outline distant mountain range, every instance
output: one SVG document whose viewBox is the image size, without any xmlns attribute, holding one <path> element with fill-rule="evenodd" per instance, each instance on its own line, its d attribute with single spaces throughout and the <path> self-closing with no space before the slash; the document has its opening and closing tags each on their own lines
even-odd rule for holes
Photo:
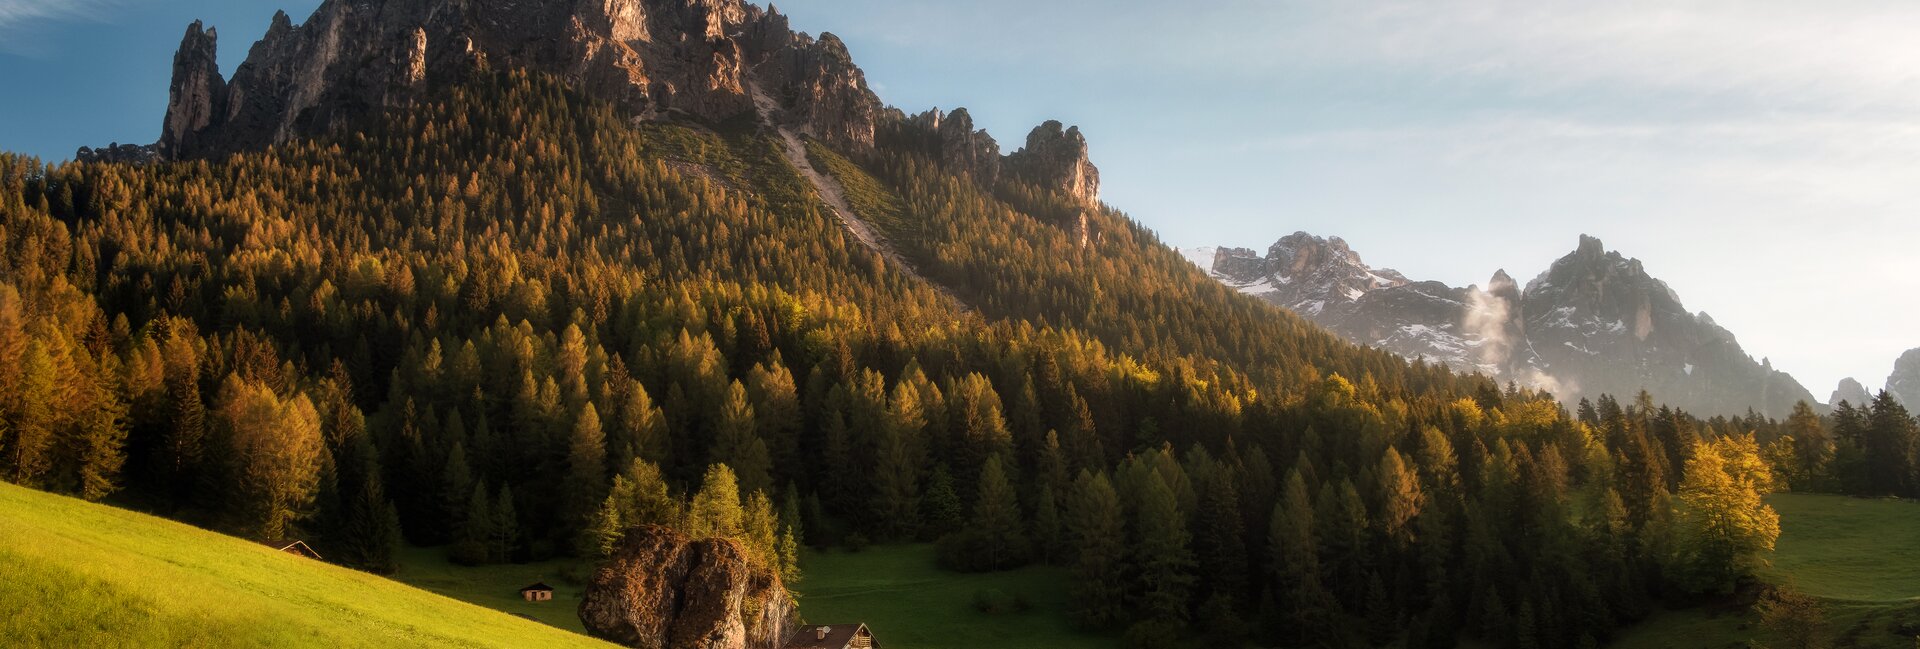
<svg viewBox="0 0 1920 649">
<path fill-rule="evenodd" d="M 1887 379 L 1883 389 L 1909 409 L 1920 408 L 1920 347 L 1907 351 L 1895 361 L 1893 370 Z M 1836 406 L 1843 401 L 1855 406 L 1864 405 L 1875 395 L 1856 379 L 1849 377 L 1840 381 L 1828 402 Z"/>
<path fill-rule="evenodd" d="M 1437 281 L 1415 281 L 1392 269 L 1368 266 L 1343 240 L 1296 232 L 1269 246 L 1264 254 L 1247 248 L 1196 248 L 1181 253 L 1223 283 L 1302 315 L 1349 339 L 1403 355 L 1546 389 L 1569 401 L 1605 393 L 1627 398 L 1644 388 L 1661 401 L 1703 415 L 1744 413 L 1749 409 L 1783 417 L 1797 401 L 1816 401 L 1797 380 L 1744 352 L 1733 334 L 1702 313 L 1690 313 L 1667 283 L 1649 275 L 1640 261 L 1606 249 L 1599 239 L 1582 235 L 1576 248 L 1522 287 L 1502 269 L 1494 272 L 1486 286 L 1453 287 Z M 1920 354 L 1912 354 L 1907 384 L 1920 394 Z"/>
</svg>

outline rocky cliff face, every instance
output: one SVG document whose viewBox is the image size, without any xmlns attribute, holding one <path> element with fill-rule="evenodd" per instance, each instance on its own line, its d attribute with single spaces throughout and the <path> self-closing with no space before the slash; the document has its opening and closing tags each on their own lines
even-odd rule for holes
<svg viewBox="0 0 1920 649">
<path fill-rule="evenodd" d="M 375 109 L 406 105 L 437 81 L 458 79 L 477 70 L 521 68 L 560 75 L 584 92 L 615 102 L 643 117 L 681 115 L 716 123 L 752 112 L 756 87 L 779 100 L 783 118 L 818 138 L 852 148 L 872 146 L 880 105 L 839 40 L 827 34 L 816 40 L 789 30 L 785 16 L 735 0 L 390 0 L 326 0 L 304 24 L 296 25 L 282 12 L 229 80 L 221 78 L 215 62 L 215 32 L 191 26 L 176 57 L 171 99 L 158 149 L 169 158 L 189 158 L 270 145 L 293 137 L 320 133 Z"/>
<path fill-rule="evenodd" d="M 1059 191 L 1088 205 L 1098 204 L 1099 174 L 1097 168 L 1089 161 L 1087 141 L 1077 127 L 1064 127 L 1061 122 L 1050 120 L 1037 127 L 1028 135 L 1025 147 L 1008 156 L 1004 162 L 1007 170 L 1043 187 Z"/>
<path fill-rule="evenodd" d="M 1750 408 L 1782 416 L 1799 400 L 1814 400 L 1793 378 L 1747 356 L 1730 333 L 1703 314 L 1689 313 L 1666 283 L 1648 275 L 1641 262 L 1607 250 L 1600 240 L 1582 235 L 1578 247 L 1522 288 L 1503 271 L 1496 272 L 1485 289 L 1412 281 L 1392 270 L 1369 267 L 1343 241 L 1297 233 L 1279 240 L 1263 257 L 1245 249 L 1220 249 L 1208 270 L 1225 283 L 1299 313 L 1352 340 L 1398 353 L 1545 388 L 1568 399 L 1605 393 L 1626 396 L 1645 388 L 1663 401 L 1703 414 L 1739 414 Z M 1920 355 L 1915 355 L 1915 386 L 1920 389 Z"/>
<path fill-rule="evenodd" d="M 719 539 L 693 540 L 665 527 L 647 526 L 630 530 L 607 563 L 596 571 L 580 605 L 579 615 L 590 634 L 616 643 L 647 649 L 774 649 L 783 645 L 797 624 L 797 609 L 774 572 L 750 565 L 738 543 Z"/>
<path fill-rule="evenodd" d="M 1862 406 L 1870 403 L 1873 395 L 1856 379 L 1849 377 L 1840 381 L 1827 403 L 1831 406 L 1836 406 L 1843 402 L 1856 406 Z"/>
<path fill-rule="evenodd" d="M 1906 351 L 1896 362 L 1894 368 L 1887 380 L 1885 390 L 1909 409 L 1920 409 L 1920 347 Z"/>
<path fill-rule="evenodd" d="M 911 133 L 908 144 L 924 151 L 950 170 L 969 175 L 982 183 L 990 186 L 1000 177 L 1002 158 L 997 141 L 986 130 L 976 130 L 970 114 L 965 108 L 957 108 L 946 114 L 937 108 L 906 118 L 905 130 Z"/>
</svg>

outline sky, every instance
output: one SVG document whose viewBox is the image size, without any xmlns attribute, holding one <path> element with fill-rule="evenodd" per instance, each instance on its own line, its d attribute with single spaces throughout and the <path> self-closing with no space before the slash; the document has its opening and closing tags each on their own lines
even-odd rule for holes
<svg viewBox="0 0 1920 649">
<path fill-rule="evenodd" d="M 1102 176 L 1102 197 L 1179 246 L 1228 245 L 1261 249 L 1294 230 L 1344 237 L 1370 264 L 1456 285 L 1483 284 L 1497 268 L 1530 279 L 1590 233 L 1668 282 L 1691 310 L 1708 312 L 1756 358 L 1767 357 L 1823 400 L 1843 376 L 1879 389 L 1897 356 L 1920 338 L 1920 159 L 1920 3 L 1900 1 L 1448 0 L 1209 0 L 1205 2 L 1114 0 L 789 0 L 778 4 L 797 29 L 840 35 L 883 100 L 908 111 L 963 106 L 1011 152 L 1034 125 L 1051 118 L 1082 127 Z M 0 0 L 0 148 L 64 160 L 79 146 L 156 140 L 174 52 L 186 24 L 197 17 L 222 31 L 220 64 L 229 73 L 280 7 L 301 21 L 318 0 Z"/>
</svg>

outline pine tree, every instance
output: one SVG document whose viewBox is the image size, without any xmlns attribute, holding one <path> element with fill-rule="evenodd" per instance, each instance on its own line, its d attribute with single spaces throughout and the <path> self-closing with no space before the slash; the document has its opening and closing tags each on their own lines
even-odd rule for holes
<svg viewBox="0 0 1920 649">
<path fill-rule="evenodd" d="M 1055 493 L 1051 485 L 1041 485 L 1034 499 L 1034 511 L 1032 529 L 1032 537 L 1037 556 L 1043 561 L 1051 564 L 1065 554 L 1063 546 L 1063 526 Z"/>
<path fill-rule="evenodd" d="M 1180 512 L 1173 492 L 1158 474 L 1149 474 L 1142 493 L 1135 532 L 1135 543 L 1132 554 L 1137 573 L 1138 585 L 1135 591 L 1141 608 L 1149 618 L 1178 624 L 1186 622 L 1188 615 L 1188 600 L 1194 580 L 1194 563 L 1185 518 Z"/>
<path fill-rule="evenodd" d="M 453 562 L 464 565 L 481 565 L 489 562 L 494 555 L 494 533 L 495 517 L 491 509 L 485 481 L 476 481 L 465 509 L 466 516 L 460 523 L 449 551 L 449 557 Z"/>
<path fill-rule="evenodd" d="M 1404 552 L 1412 547 L 1415 529 L 1414 522 L 1425 502 L 1418 477 L 1395 449 L 1389 447 L 1382 458 L 1376 475 L 1379 482 L 1380 505 L 1376 519 L 1382 534 L 1395 551 Z"/>
<path fill-rule="evenodd" d="M 873 468 L 872 507 L 876 520 L 881 521 L 887 535 L 892 538 L 911 538 L 919 525 L 919 471 L 921 463 L 918 436 L 923 424 L 916 405 L 897 405 L 891 422 L 877 433 L 876 463 Z M 911 390 L 896 389 L 896 404 L 916 398 Z M 900 412 L 902 408 L 910 410 L 912 414 Z"/>
<path fill-rule="evenodd" d="M 982 467 L 973 513 L 968 526 L 944 541 L 943 556 L 954 566 L 967 570 L 999 570 L 1018 566 L 1026 561 L 1030 552 L 1014 487 L 1005 472 L 1002 461 L 998 455 L 989 457 Z"/>
<path fill-rule="evenodd" d="M 752 493 L 756 491 L 771 491 L 773 486 L 771 457 L 766 444 L 755 430 L 757 426 L 753 409 L 748 399 L 744 386 L 735 380 L 727 389 L 716 426 L 716 439 L 713 449 L 712 464 L 726 464 L 737 476 L 741 493 Z"/>
<path fill-rule="evenodd" d="M 1863 445 L 1867 453 L 1870 486 L 1874 495 L 1912 496 L 1916 494 L 1916 461 L 1920 456 L 1920 430 L 1904 406 L 1888 392 L 1882 391 L 1874 398 L 1867 418 Z"/>
<path fill-rule="evenodd" d="M 779 524 L 771 500 L 763 490 L 748 495 L 743 504 L 742 533 L 740 538 L 754 560 L 760 565 L 777 571 L 780 567 L 779 548 Z"/>
<path fill-rule="evenodd" d="M 651 397 L 641 384 L 634 382 L 630 386 L 624 403 L 621 407 L 618 433 L 609 437 L 609 455 L 615 466 L 624 466 L 637 456 L 657 465 L 668 461 L 671 451 L 671 444 L 662 410 L 655 406 Z"/>
<path fill-rule="evenodd" d="M 1066 512 L 1065 532 L 1073 548 L 1072 614 L 1077 624 L 1087 628 L 1106 628 L 1121 621 L 1124 615 L 1127 586 L 1123 571 L 1126 563 L 1125 533 L 1119 495 L 1105 476 L 1083 470 L 1075 480 Z"/>
<path fill-rule="evenodd" d="M 743 533 L 744 516 L 737 481 L 732 470 L 724 464 L 713 464 L 707 469 L 700 489 L 690 501 L 682 532 L 693 538 L 740 538 Z"/>
<path fill-rule="evenodd" d="M 1796 403 L 1787 420 L 1787 431 L 1794 441 L 1794 454 L 1797 461 L 1797 477 L 1804 482 L 1793 485 L 1796 490 L 1813 488 L 1817 485 L 1832 488 L 1824 484 L 1834 455 L 1834 444 L 1819 416 L 1807 402 L 1801 401 Z"/>
<path fill-rule="evenodd" d="M 563 519 L 572 529 L 586 529 L 606 496 L 608 470 L 604 436 L 595 406 L 589 402 L 584 407 L 574 425 L 568 448 L 568 469 L 563 486 Z"/>
<path fill-rule="evenodd" d="M 317 413 L 305 395 L 283 400 L 264 384 L 233 375 L 224 384 L 220 411 L 225 467 L 222 484 L 229 499 L 227 513 L 235 529 L 250 537 L 271 541 L 285 540 L 294 522 L 306 513 L 317 492 L 322 444 Z"/>
<path fill-rule="evenodd" d="M 336 473 L 343 495 L 334 557 L 343 564 L 382 574 L 390 573 L 397 569 L 395 554 L 400 543 L 400 525 L 397 511 L 386 495 L 377 453 L 366 436 L 357 436 L 347 441 Z"/>
<path fill-rule="evenodd" d="M 923 523 L 922 530 L 923 538 L 938 538 L 959 529 L 962 521 L 962 507 L 952 480 L 944 464 L 936 466 L 930 478 L 926 494 L 922 501 Z"/>
<path fill-rule="evenodd" d="M 1194 526 L 1194 548 L 1201 567 L 1201 581 L 1209 593 L 1229 598 L 1235 607 L 1246 596 L 1248 563 L 1245 530 L 1240 508 L 1240 494 L 1230 473 L 1216 469 L 1202 480 Z"/>
<path fill-rule="evenodd" d="M 510 485 L 502 485 L 499 493 L 492 503 L 492 523 L 489 527 L 488 534 L 489 539 L 488 562 L 500 563 L 513 560 L 520 547 L 520 521 Z"/>
<path fill-rule="evenodd" d="M 20 368 L 20 392 L 14 400 L 14 411 L 5 426 L 6 437 L 0 439 L 0 449 L 5 449 L 5 456 L 0 458 L 0 476 L 14 483 L 31 487 L 39 487 L 51 465 L 52 457 L 56 371 L 45 344 L 35 337 L 27 341 Z"/>
<path fill-rule="evenodd" d="M 118 489 L 122 467 L 126 461 L 125 447 L 127 438 L 126 408 L 112 384 L 117 383 L 109 372 L 97 389 L 93 406 L 81 415 L 83 419 L 76 428 L 77 436 L 69 452 L 76 454 L 76 494 L 85 500 L 98 501 Z"/>
</svg>

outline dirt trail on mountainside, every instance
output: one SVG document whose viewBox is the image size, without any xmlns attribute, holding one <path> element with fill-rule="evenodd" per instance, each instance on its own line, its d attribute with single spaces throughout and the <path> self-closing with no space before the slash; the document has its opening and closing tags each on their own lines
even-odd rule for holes
<svg viewBox="0 0 1920 649">
<path fill-rule="evenodd" d="M 776 119 L 777 105 L 757 84 L 749 84 L 748 88 L 761 122 L 775 130 L 781 140 L 783 152 L 789 162 L 811 185 L 822 200 L 848 230 L 864 245 L 881 256 L 889 265 L 910 277 L 935 289 L 950 299 L 963 312 L 970 312 L 971 308 L 955 292 L 921 275 L 913 264 L 900 255 L 885 235 L 861 218 L 846 200 L 843 187 L 837 179 L 816 169 L 809 156 L 804 142 L 796 132 Z"/>
</svg>

